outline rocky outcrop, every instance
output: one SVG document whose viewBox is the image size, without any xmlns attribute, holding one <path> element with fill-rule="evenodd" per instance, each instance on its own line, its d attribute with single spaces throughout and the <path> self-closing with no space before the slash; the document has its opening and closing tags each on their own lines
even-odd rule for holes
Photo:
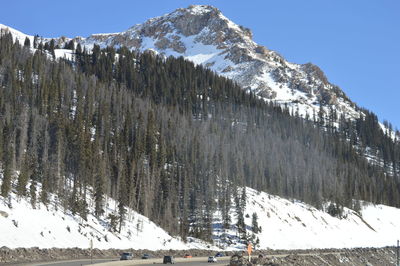
<svg viewBox="0 0 400 266">
<path fill-rule="evenodd" d="M 7 212 L 3 211 L 0 210 L 0 216 L 7 218 L 9 215 Z"/>
</svg>

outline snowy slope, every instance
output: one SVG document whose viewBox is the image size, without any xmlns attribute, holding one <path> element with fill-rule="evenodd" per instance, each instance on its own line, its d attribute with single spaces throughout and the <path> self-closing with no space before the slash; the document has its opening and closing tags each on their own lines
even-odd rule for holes
<svg viewBox="0 0 400 266">
<path fill-rule="evenodd" d="M 400 209 L 395 208 L 383 205 L 375 205 L 363 202 L 361 210 L 361 215 L 345 207 L 344 212 L 346 217 L 341 219 L 333 217 L 327 213 L 317 209 L 307 204 L 297 201 L 291 201 L 248 188 L 246 190 L 247 196 L 245 216 L 247 213 L 249 217 L 245 219 L 249 234 L 254 211 L 258 216 L 258 224 L 262 227 L 262 231 L 257 235 L 260 240 L 259 248 L 264 249 L 299 249 L 324 248 L 378 247 L 390 246 L 395 244 L 400 233 L 400 225 L 398 222 L 400 218 Z M 233 226 L 227 233 L 231 236 L 231 241 L 236 242 L 236 231 Z M 221 234 L 220 227 L 216 226 L 214 231 L 216 235 Z M 236 217 L 232 213 L 232 222 L 236 224 Z M 241 245 L 237 243 L 231 247 L 240 247 Z M 217 244 L 220 241 L 215 238 Z"/>
<path fill-rule="evenodd" d="M 180 250 L 193 248 L 198 249 L 204 249 L 213 248 L 212 246 L 196 239 L 189 239 L 188 243 L 185 243 L 179 239 L 171 236 L 147 218 L 133 211 L 128 209 L 128 219 L 122 229 L 121 233 L 114 233 L 109 230 L 110 227 L 108 219 L 98 219 L 91 214 L 94 210 L 93 201 L 88 198 L 89 208 L 89 213 L 87 222 L 77 215 L 72 215 L 70 211 L 64 211 L 60 203 L 56 204 L 57 200 L 53 195 L 51 198 L 51 203 L 47 206 L 40 204 L 36 204 L 36 208 L 32 208 L 29 198 L 18 198 L 15 193 L 11 193 L 10 197 L 6 199 L 0 196 L 0 246 L 6 246 L 10 248 L 27 247 L 52 248 L 52 247 L 65 248 L 71 247 L 88 248 L 91 238 L 93 241 L 93 247 L 101 249 L 117 248 L 124 249 L 128 248 L 156 250 L 165 249 L 176 249 Z M 117 205 L 114 200 L 108 198 L 108 204 L 106 214 L 113 213 Z"/>
<path fill-rule="evenodd" d="M 3 24 L 0 24 L 0 31 L 3 33 L 11 33 L 12 36 L 14 41 L 18 41 L 19 43 L 23 45 L 26 38 L 28 38 L 32 44 L 35 36 L 27 35 L 17 30 L 7 26 Z"/>
<path fill-rule="evenodd" d="M 36 50 L 33 46 L 34 40 L 34 36 L 25 34 L 20 31 L 17 30 L 7 26 L 3 24 L 0 24 L 0 33 L 2 34 L 11 33 L 12 36 L 14 41 L 18 41 L 19 44 L 24 45 L 25 40 L 27 37 L 30 41 L 31 46 L 30 47 L 30 48 L 33 54 Z M 73 52 L 72 50 L 64 49 L 56 49 L 54 50 L 55 54 L 55 58 L 63 58 L 68 60 L 72 60 Z M 56 38 L 58 46 L 62 47 L 64 43 L 69 41 L 72 39 L 64 38 L 66 37 Z M 42 43 L 48 42 L 52 39 L 50 38 L 45 38 L 39 37 L 37 42 L 44 42 Z M 49 58 L 51 58 L 51 54 L 48 54 Z"/>
<path fill-rule="evenodd" d="M 244 244 L 240 242 L 235 228 L 236 216 L 232 208 L 232 227 L 225 232 L 228 237 L 222 240 L 221 218 L 218 212 L 214 213 L 213 226 L 213 245 L 190 238 L 187 244 L 176 238 L 172 237 L 162 229 L 145 217 L 133 211 L 129 211 L 130 215 L 120 234 L 110 232 L 108 221 L 104 219 L 98 219 L 89 213 L 87 221 L 69 212 L 64 212 L 60 205 L 55 205 L 56 200 L 53 196 L 51 203 L 47 207 L 39 203 L 34 210 L 28 199 L 18 198 L 13 193 L 9 199 L 0 198 L 0 246 L 6 246 L 11 248 L 22 247 L 35 247 L 45 248 L 58 247 L 62 248 L 73 247 L 88 248 L 91 238 L 95 247 L 100 249 L 115 248 L 125 248 L 157 250 L 162 249 L 186 249 L 193 248 L 201 249 L 218 248 L 232 250 L 244 249 Z M 257 236 L 260 240 L 259 249 L 294 249 L 327 248 L 378 247 L 393 245 L 400 234 L 400 209 L 382 205 L 375 205 L 364 203 L 362 207 L 361 216 L 350 209 L 345 209 L 346 218 L 341 219 L 333 217 L 326 213 L 302 202 L 288 200 L 262 192 L 247 188 L 246 218 L 247 232 L 251 234 L 251 218 L 254 211 L 258 216 L 258 223 L 262 230 Z M 113 200 L 109 198 L 107 212 L 112 213 L 116 205 Z M 93 206 L 89 206 L 90 212 L 93 213 Z M 89 204 L 94 203 L 89 200 Z"/>
</svg>

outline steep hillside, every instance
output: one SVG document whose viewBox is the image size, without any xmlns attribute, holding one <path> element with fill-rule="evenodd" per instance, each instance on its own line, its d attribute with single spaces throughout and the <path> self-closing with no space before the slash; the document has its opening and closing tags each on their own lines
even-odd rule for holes
<svg viewBox="0 0 400 266">
<path fill-rule="evenodd" d="M 100 219 L 92 215 L 94 211 L 94 202 L 89 200 L 89 214 L 87 220 L 62 208 L 56 197 L 52 196 L 50 202 L 47 206 L 41 203 L 36 204 L 34 209 L 28 198 L 22 198 L 13 193 L 6 199 L 0 196 L 0 245 L 12 248 L 23 247 L 56 248 L 69 248 L 73 247 L 88 248 L 92 239 L 94 248 L 104 249 L 113 248 L 126 248 L 155 250 L 170 249 L 210 249 L 241 250 L 245 247 L 245 243 L 239 239 L 236 225 L 237 217 L 233 207 L 231 211 L 232 228 L 224 231 L 221 226 L 222 221 L 219 212 L 213 213 L 213 245 L 190 237 L 186 243 L 177 238 L 172 237 L 146 217 L 139 214 L 132 210 L 128 210 L 129 215 L 120 233 L 112 231 L 110 223 L 104 219 Z M 400 218 L 400 209 L 363 202 L 360 214 L 346 208 L 342 218 L 337 218 L 300 201 L 292 201 L 248 188 L 247 195 L 245 213 L 246 232 L 250 235 L 254 234 L 252 224 L 252 215 L 257 212 L 258 218 L 258 225 L 261 231 L 255 235 L 259 240 L 258 245 L 253 242 L 257 249 L 301 249 L 324 248 L 380 247 L 389 246 L 396 244 L 396 237 L 400 232 L 400 227 L 397 222 Z M 117 213 L 115 200 L 109 199 L 107 203 L 107 213 Z"/>
<path fill-rule="evenodd" d="M 400 207 L 399 185 L 400 145 L 384 134 L 375 115 L 363 109 L 365 118 L 348 119 L 331 116 L 326 121 L 322 112 L 318 113 L 320 120 L 310 121 L 299 117 L 255 95 L 255 90 L 245 92 L 242 87 L 204 67 L 180 58 L 160 56 L 153 52 L 142 53 L 122 47 L 101 49 L 96 44 L 91 51 L 64 39 L 64 46 L 58 47 L 54 40 L 43 43 L 36 36 L 32 45 L 30 37 L 19 46 L 11 30 L 4 30 L 0 37 L 0 161 L 3 171 L 1 194 L 4 198 L 16 192 L 20 198 L 31 198 L 34 202 L 49 205 L 53 195 L 58 195 L 60 208 L 80 216 L 85 221 L 93 216 L 124 228 L 125 221 L 130 221 L 129 210 L 133 210 L 153 221 L 170 234 L 187 240 L 193 237 L 209 241 L 213 238 L 213 219 L 216 212 L 222 218 L 224 231 L 237 226 L 241 244 L 252 239 L 246 235 L 245 215 L 238 215 L 238 222 L 232 222 L 230 212 L 234 207 L 237 214 L 245 214 L 245 196 L 237 195 L 237 187 L 247 186 L 282 197 L 300 200 L 323 210 L 326 202 L 334 202 L 331 214 L 341 218 L 346 214 L 345 207 L 359 209 L 354 199 Z M 106 204 L 109 197 L 116 199 L 117 216 L 109 216 Z M 67 52 L 73 60 L 61 60 Z M 42 184 L 41 194 L 37 195 L 38 184 Z"/>
<path fill-rule="evenodd" d="M 263 249 L 297 249 L 330 248 L 375 247 L 381 247 L 394 245 L 400 232 L 400 225 L 396 222 L 400 217 L 400 209 L 382 205 L 376 205 L 366 202 L 361 202 L 361 208 L 359 212 L 344 207 L 342 218 L 334 217 L 327 213 L 328 203 L 323 211 L 300 201 L 286 199 L 266 193 L 246 188 L 247 200 L 246 198 L 245 220 L 248 234 L 252 235 L 252 216 L 255 212 L 258 217 L 258 224 L 261 228 L 261 232 L 255 234 L 259 241 L 258 248 Z M 226 230 L 229 245 L 222 241 L 224 247 L 231 247 L 238 239 L 236 230 Z M 237 217 L 233 211 L 232 216 L 233 223 L 237 223 Z M 224 230 L 215 230 L 217 236 L 223 234 Z M 215 237 L 215 242 L 220 240 Z"/>
<path fill-rule="evenodd" d="M 111 198 L 106 199 L 104 219 L 94 216 L 95 206 L 93 193 L 88 193 L 88 215 L 86 219 L 64 208 L 57 195 L 49 195 L 49 203 L 45 205 L 40 202 L 32 203 L 32 198 L 21 197 L 13 192 L 6 198 L 0 196 L 0 246 L 5 246 L 9 248 L 27 247 L 52 248 L 70 248 L 75 247 L 88 249 L 92 240 L 93 248 L 104 249 L 124 249 L 173 250 L 216 248 L 208 243 L 191 238 L 185 243 L 179 238 L 171 236 L 161 228 L 144 216 L 139 214 L 131 209 L 127 208 L 127 217 L 120 233 L 117 225 L 109 222 L 108 215 L 118 215 L 117 202 Z M 41 185 L 39 184 L 36 197 L 40 197 Z"/>
</svg>

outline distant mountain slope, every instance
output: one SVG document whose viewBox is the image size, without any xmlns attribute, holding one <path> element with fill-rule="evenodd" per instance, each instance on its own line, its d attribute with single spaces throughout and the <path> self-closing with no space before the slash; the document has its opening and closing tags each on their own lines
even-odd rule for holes
<svg viewBox="0 0 400 266">
<path fill-rule="evenodd" d="M 289 62 L 277 53 L 253 41 L 250 29 L 237 25 L 226 17 L 216 7 L 199 5 L 193 5 L 186 8 L 181 8 L 162 16 L 150 19 L 142 24 L 136 25 L 123 32 L 106 34 L 94 34 L 86 38 L 77 37 L 73 39 L 75 43 L 79 43 L 90 50 L 95 44 L 103 48 L 110 46 L 117 47 L 125 46 L 133 50 L 145 51 L 150 49 L 166 56 L 183 57 L 195 63 L 200 64 L 211 69 L 219 74 L 232 79 L 239 83 L 246 90 L 252 90 L 259 96 L 287 106 L 305 118 L 307 114 L 311 118 L 320 111 L 320 103 L 326 115 L 334 110 L 339 117 L 342 113 L 346 118 L 358 118 L 361 113 L 355 105 L 338 86 L 331 84 L 319 67 L 310 63 L 300 65 Z M 72 39 L 62 37 L 55 40 L 62 47 Z M 22 43 L 24 34 L 13 29 L 9 29 Z M 63 51 L 58 51 L 58 57 L 64 57 Z M 0 28 L 7 28 L 3 24 Z M 68 53 L 64 54 L 69 57 Z"/>
<path fill-rule="evenodd" d="M 330 83 L 322 71 L 316 66 L 310 63 L 302 65 L 290 63 L 276 52 L 254 42 L 250 29 L 237 25 L 224 16 L 218 9 L 210 6 L 203 6 L 195 5 L 175 10 L 170 14 L 150 19 L 142 24 L 136 25 L 121 33 L 103 34 L 95 34 L 85 38 L 77 38 L 76 41 L 89 48 L 96 44 L 102 47 L 110 46 L 117 47 L 125 46 L 131 49 L 143 51 L 149 49 L 168 56 L 181 56 L 197 64 L 201 64 L 215 71 L 219 74 L 237 81 L 244 89 L 255 91 L 259 96 L 282 104 L 286 104 L 294 110 L 298 110 L 300 115 L 312 117 L 313 113 L 318 113 L 320 103 L 324 106 L 324 112 L 329 113 L 330 107 L 339 114 L 344 114 L 346 118 L 357 118 L 360 114 L 356 106 L 345 94 L 340 88 Z"/>
</svg>

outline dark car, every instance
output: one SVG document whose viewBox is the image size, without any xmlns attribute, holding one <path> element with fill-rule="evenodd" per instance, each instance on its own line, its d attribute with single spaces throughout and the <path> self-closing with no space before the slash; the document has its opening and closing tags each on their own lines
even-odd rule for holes
<svg viewBox="0 0 400 266">
<path fill-rule="evenodd" d="M 211 256 L 209 257 L 208 258 L 208 263 L 213 263 L 217 262 L 217 260 L 215 256 Z"/>
<path fill-rule="evenodd" d="M 132 260 L 133 258 L 133 254 L 128 252 L 125 252 L 121 254 L 120 260 Z"/>
<path fill-rule="evenodd" d="M 217 253 L 216 253 L 215 257 L 224 257 L 224 253 L 219 252 Z"/>
<path fill-rule="evenodd" d="M 147 254 L 143 254 L 142 259 L 149 259 L 150 257 L 151 256 Z"/>
<path fill-rule="evenodd" d="M 164 256 L 163 260 L 163 264 L 165 264 L 169 263 L 174 264 L 175 262 L 174 257 L 172 256 Z"/>
</svg>

